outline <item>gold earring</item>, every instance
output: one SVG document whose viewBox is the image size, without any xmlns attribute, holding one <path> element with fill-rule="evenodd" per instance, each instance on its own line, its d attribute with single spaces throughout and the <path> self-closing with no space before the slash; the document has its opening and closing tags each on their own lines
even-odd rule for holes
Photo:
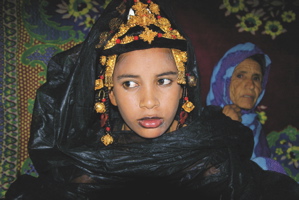
<svg viewBox="0 0 299 200">
<path fill-rule="evenodd" d="M 106 111 L 106 107 L 104 103 L 106 100 L 105 96 L 105 92 L 104 90 L 100 90 L 99 93 L 98 97 L 100 100 L 100 102 L 96 102 L 94 106 L 94 110 L 95 109 L 97 113 L 105 113 Z M 101 95 L 102 93 L 102 97 L 101 99 Z"/>
<path fill-rule="evenodd" d="M 107 146 L 113 143 L 113 141 L 114 141 L 112 136 L 109 134 L 110 130 L 110 127 L 106 127 L 106 135 L 102 136 L 101 138 L 101 142 L 106 146 Z"/>
<path fill-rule="evenodd" d="M 195 108 L 194 104 L 190 101 L 189 102 L 188 97 L 185 97 L 184 100 L 186 101 L 182 106 L 182 107 L 185 111 L 189 113 Z"/>
<path fill-rule="evenodd" d="M 101 142 L 106 146 L 107 146 L 113 143 L 113 141 L 114 141 L 112 136 L 108 133 L 107 134 L 101 137 Z"/>
</svg>

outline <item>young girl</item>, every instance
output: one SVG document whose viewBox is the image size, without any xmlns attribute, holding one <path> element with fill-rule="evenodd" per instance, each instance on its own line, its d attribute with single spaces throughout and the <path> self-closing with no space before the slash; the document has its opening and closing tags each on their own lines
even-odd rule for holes
<svg viewBox="0 0 299 200">
<path fill-rule="evenodd" d="M 174 118 L 178 109 L 183 90 L 181 86 L 177 82 L 178 76 L 178 72 L 174 58 L 170 49 L 158 48 L 150 48 L 152 49 L 138 50 L 122 54 L 121 55 L 116 64 L 113 75 L 113 88 L 109 94 L 109 98 L 112 104 L 118 107 L 121 115 L 125 123 L 123 129 L 126 130 L 132 130 L 139 135 L 146 138 L 154 138 L 160 136 L 168 131 L 172 132 L 176 130 L 178 123 Z"/>
<path fill-rule="evenodd" d="M 94 26 L 84 43 L 54 57 L 49 64 L 47 82 L 37 92 L 33 116 L 29 149 L 30 156 L 39 175 L 37 179 L 25 175 L 21 176 L 12 184 L 7 193 L 7 199 L 64 199 L 139 198 L 157 198 L 166 195 L 167 198 L 190 198 L 195 194 L 197 198 L 214 199 L 279 199 L 283 196 L 289 199 L 298 196 L 298 185 L 291 178 L 277 173 L 265 172 L 250 160 L 253 143 L 252 133 L 250 129 L 222 114 L 221 108 L 212 107 L 202 110 L 200 103 L 199 75 L 194 54 L 189 40 L 175 22 L 170 9 L 171 1 L 159 0 L 114 0 L 109 5 Z M 270 194 L 268 188 L 275 189 Z M 267 189 L 261 191 L 261 186 Z"/>
</svg>

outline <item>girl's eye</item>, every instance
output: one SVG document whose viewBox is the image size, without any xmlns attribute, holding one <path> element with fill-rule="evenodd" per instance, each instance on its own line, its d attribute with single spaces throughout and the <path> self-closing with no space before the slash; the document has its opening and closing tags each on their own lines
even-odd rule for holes
<svg viewBox="0 0 299 200">
<path fill-rule="evenodd" d="M 158 85 L 167 85 L 172 83 L 172 80 L 165 78 L 163 79 L 159 79 L 158 81 Z"/>
<path fill-rule="evenodd" d="M 138 86 L 138 84 L 132 81 L 127 81 L 123 83 L 123 87 L 126 88 L 133 88 Z"/>
</svg>

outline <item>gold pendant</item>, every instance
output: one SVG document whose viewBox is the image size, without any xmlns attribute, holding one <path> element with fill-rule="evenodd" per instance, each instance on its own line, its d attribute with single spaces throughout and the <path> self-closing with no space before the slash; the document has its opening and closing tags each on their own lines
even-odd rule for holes
<svg viewBox="0 0 299 200">
<path fill-rule="evenodd" d="M 191 102 L 187 100 L 183 105 L 182 107 L 186 112 L 190 113 L 195 107 L 192 102 Z"/>
<path fill-rule="evenodd" d="M 95 104 L 94 109 L 95 109 L 97 113 L 105 113 L 106 111 L 105 104 L 102 102 L 98 102 L 96 103 Z"/>
<path fill-rule="evenodd" d="M 104 84 L 102 79 L 96 79 L 95 82 L 95 90 L 98 90 L 104 87 Z"/>
<path fill-rule="evenodd" d="M 109 146 L 108 145 L 113 143 L 113 137 L 109 134 L 107 134 L 101 137 L 101 141 L 105 146 Z"/>
</svg>

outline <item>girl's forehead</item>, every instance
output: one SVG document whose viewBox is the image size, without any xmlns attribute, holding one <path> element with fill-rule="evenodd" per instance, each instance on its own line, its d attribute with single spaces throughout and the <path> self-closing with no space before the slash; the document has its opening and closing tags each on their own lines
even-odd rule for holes
<svg viewBox="0 0 299 200">
<path fill-rule="evenodd" d="M 148 49 L 136 50 L 120 54 L 118 57 L 118 58 L 117 62 L 122 60 L 123 58 L 130 57 L 137 57 L 141 55 L 144 56 L 151 57 L 153 53 L 160 54 L 164 54 L 171 58 L 172 58 L 172 56 L 171 49 L 167 48 L 150 48 Z"/>
<path fill-rule="evenodd" d="M 138 68 L 142 68 L 147 66 L 153 68 L 158 68 L 166 66 L 175 66 L 175 62 L 170 49 L 162 48 L 151 48 L 153 49 L 139 50 L 133 51 L 126 53 L 120 55 L 117 60 L 115 69 L 118 69 L 126 67 L 127 68 L 133 68 L 138 71 Z"/>
</svg>

